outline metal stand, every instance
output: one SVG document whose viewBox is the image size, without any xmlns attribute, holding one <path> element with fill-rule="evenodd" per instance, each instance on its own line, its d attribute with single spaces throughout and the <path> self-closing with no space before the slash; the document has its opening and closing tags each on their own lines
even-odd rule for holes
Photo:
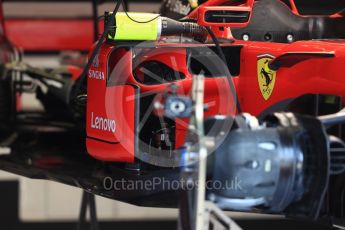
<svg viewBox="0 0 345 230">
<path fill-rule="evenodd" d="M 80 210 L 78 226 L 77 225 L 77 230 L 82 230 L 84 225 L 86 224 L 86 217 L 87 207 L 89 207 L 90 215 L 90 230 L 98 230 L 99 228 L 96 210 L 95 197 L 93 194 L 89 193 L 88 193 L 84 191 L 82 197 L 81 205 Z"/>
<path fill-rule="evenodd" d="M 198 185 L 192 190 L 181 191 L 180 204 L 180 213 L 178 227 L 179 230 L 241 230 L 241 228 L 218 207 L 210 201 L 207 201 L 205 196 L 206 190 L 207 153 L 206 140 L 204 133 L 204 75 L 197 75 L 193 77 L 192 90 L 192 97 L 194 108 L 193 114 L 190 120 L 189 129 L 190 139 L 198 142 L 197 146 L 191 146 L 187 147 L 187 155 L 185 163 L 181 172 L 181 178 L 193 185 Z"/>
<path fill-rule="evenodd" d="M 225 214 L 223 210 L 222 210 L 212 202 L 206 200 L 205 204 L 204 223 L 205 228 L 203 229 L 214 230 L 242 230 L 242 228 L 238 225 L 229 217 Z"/>
</svg>

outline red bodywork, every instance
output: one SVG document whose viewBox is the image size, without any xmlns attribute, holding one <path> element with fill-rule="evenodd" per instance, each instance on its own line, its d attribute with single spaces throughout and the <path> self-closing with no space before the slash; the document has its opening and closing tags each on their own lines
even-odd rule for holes
<svg viewBox="0 0 345 230">
<path fill-rule="evenodd" d="M 87 144 L 88 152 L 97 159 L 109 161 L 134 161 L 135 153 L 138 149 L 139 123 L 139 109 L 140 97 L 147 95 L 152 95 L 166 92 L 170 83 L 164 83 L 157 85 L 146 85 L 139 82 L 140 75 L 135 77 L 132 70 L 136 67 L 133 63 L 133 49 L 121 48 L 117 48 L 113 45 L 108 44 L 104 44 L 98 56 L 99 62 L 91 67 L 88 78 L 87 134 Z M 178 93 L 189 95 L 192 82 L 192 74 L 187 70 L 186 55 L 186 49 L 172 44 L 157 44 L 158 46 L 154 49 L 149 49 L 143 55 L 145 60 L 157 60 L 185 74 L 186 77 L 182 80 L 174 82 L 178 87 Z M 209 108 L 205 115 L 210 116 L 217 114 L 229 115 L 230 114 L 235 114 L 233 100 L 229 100 L 232 96 L 228 89 L 227 79 L 223 77 L 211 79 L 205 79 L 208 86 L 205 91 L 206 96 L 205 101 Z M 179 138 L 176 139 L 175 147 L 181 146 L 184 142 L 184 138 L 186 134 L 188 121 L 184 119 L 176 121 L 176 134 Z M 108 119 L 116 122 L 116 128 L 114 133 L 107 130 L 95 128 L 95 116 Z M 138 63 L 144 61 L 139 58 Z"/>
<path fill-rule="evenodd" d="M 7 19 L 5 23 L 7 30 L 7 34 L 10 40 L 17 46 L 22 48 L 26 51 L 40 51 L 73 50 L 84 51 L 89 49 L 93 42 L 93 19 Z M 102 28 L 103 24 L 99 26 Z"/>
<path fill-rule="evenodd" d="M 85 51 L 89 49 L 93 42 L 93 19 L 63 18 L 36 18 L 34 16 L 29 18 L 8 18 L 5 20 L 5 24 L 7 31 L 7 36 L 12 43 L 18 47 L 22 48 L 26 51 L 55 51 L 72 50 Z M 291 11 L 297 15 L 300 15 L 295 3 L 294 0 L 289 0 L 291 8 Z M 211 1 L 207 4 L 216 5 L 224 1 L 222 0 L 217 1 L 219 2 Z M 197 19 L 196 11 L 189 16 Z M 329 17 L 341 17 L 344 15 L 334 14 Z M 103 21 L 100 22 L 99 28 L 103 28 Z"/>
<path fill-rule="evenodd" d="M 133 51 L 137 48 L 124 47 L 119 45 L 104 43 L 97 58 L 90 70 L 88 78 L 87 133 L 87 147 L 89 154 L 100 160 L 118 162 L 133 162 L 139 151 L 139 141 L 141 123 L 144 111 L 140 109 L 141 97 L 154 94 L 165 93 L 171 83 L 162 82 L 161 84 L 149 85 L 141 83 L 140 64 L 149 60 L 158 61 L 185 75 L 184 79 L 173 81 L 178 87 L 178 94 L 190 95 L 191 82 L 193 76 L 188 67 L 186 50 L 191 47 L 206 46 L 201 44 L 188 44 L 157 42 L 154 48 L 145 48 L 138 54 Z M 240 64 L 240 73 L 233 78 L 241 110 L 258 116 L 267 110 L 271 112 L 278 110 L 275 106 L 283 102 L 288 101 L 307 94 L 322 94 L 335 95 L 345 98 L 345 81 L 343 70 L 345 63 L 345 42 L 332 40 L 318 41 L 301 41 L 289 44 L 243 41 L 237 40 L 232 43 L 221 43 L 225 47 L 241 47 L 239 56 Z M 209 105 L 205 116 L 236 114 L 234 101 L 226 77 L 206 78 L 205 85 L 205 103 Z M 261 84 L 258 63 L 261 57 L 270 57 L 271 61 L 280 56 L 289 56 L 283 64 L 275 73 L 275 82 L 268 98 L 264 97 L 259 85 Z M 188 120 L 175 120 L 175 148 L 179 148 L 185 141 Z M 107 125 L 95 126 L 95 115 L 103 121 L 107 119 Z M 228 30 L 222 31 L 213 28 L 218 37 L 231 34 Z M 116 124 L 116 128 L 111 132 L 107 128 L 113 120 Z"/>
</svg>

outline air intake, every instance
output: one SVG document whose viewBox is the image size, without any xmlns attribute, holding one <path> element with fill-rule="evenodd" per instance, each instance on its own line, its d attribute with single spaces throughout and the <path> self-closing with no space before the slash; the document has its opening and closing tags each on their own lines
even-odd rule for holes
<svg viewBox="0 0 345 230">
<path fill-rule="evenodd" d="M 218 10 L 209 10 L 205 12 L 205 21 L 209 23 L 245 23 L 249 20 L 250 12 L 244 11 L 236 11 Z"/>
</svg>

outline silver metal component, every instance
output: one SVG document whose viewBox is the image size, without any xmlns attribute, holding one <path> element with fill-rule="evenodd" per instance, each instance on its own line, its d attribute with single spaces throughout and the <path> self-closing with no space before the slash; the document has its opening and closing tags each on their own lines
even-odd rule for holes
<svg viewBox="0 0 345 230">
<path fill-rule="evenodd" d="M 215 202 L 219 208 L 224 209 L 230 210 L 245 211 L 252 211 L 254 207 L 260 205 L 264 205 L 266 202 L 265 198 L 262 197 L 258 198 L 235 199 L 231 199 L 217 196 Z"/>
<path fill-rule="evenodd" d="M 246 123 L 248 126 L 249 127 L 252 129 L 258 128 L 260 126 L 259 123 L 258 119 L 255 117 L 247 113 L 243 113 L 242 115 L 245 119 Z"/>
<path fill-rule="evenodd" d="M 252 160 L 250 161 L 245 164 L 245 168 L 246 167 L 250 169 L 257 169 L 259 166 L 260 165 L 258 161 L 256 160 Z"/>
<path fill-rule="evenodd" d="M 345 230 L 345 227 L 340 225 L 334 224 L 333 223 L 333 227 L 337 229 L 340 229 Z"/>
<path fill-rule="evenodd" d="M 294 41 L 294 36 L 292 34 L 288 34 L 286 37 L 288 42 L 290 43 Z"/>
<path fill-rule="evenodd" d="M 248 41 L 249 39 L 250 38 L 248 34 L 244 34 L 243 33 L 242 38 L 244 41 Z"/>
<path fill-rule="evenodd" d="M 173 113 L 178 114 L 183 113 L 186 109 L 186 105 L 181 101 L 175 101 L 170 104 L 170 109 Z"/>
<path fill-rule="evenodd" d="M 230 218 L 220 209 L 213 203 L 209 201 L 205 201 L 205 220 L 204 224 L 208 227 L 205 229 L 208 229 L 210 224 L 212 224 L 213 228 L 218 230 L 222 229 L 231 230 L 241 230 L 242 228 L 238 225 Z"/>
<path fill-rule="evenodd" d="M 337 113 L 328 115 L 320 116 L 318 118 L 324 125 L 328 127 L 329 126 L 340 124 L 344 124 L 345 122 L 345 108 Z"/>
<path fill-rule="evenodd" d="M 164 107 L 159 101 L 155 101 L 157 102 L 154 102 L 154 109 L 164 109 Z"/>
<path fill-rule="evenodd" d="M 167 100 L 166 98 L 164 109 L 165 107 L 165 116 L 166 116 L 173 119 L 176 118 L 189 118 L 192 116 L 193 108 L 193 103 L 190 97 L 171 95 L 173 96 L 168 96 Z"/>
<path fill-rule="evenodd" d="M 207 149 L 211 150 L 214 149 L 215 145 L 216 145 L 216 141 L 214 137 L 205 137 L 205 144 L 207 148 Z"/>
<path fill-rule="evenodd" d="M 158 40 L 161 36 L 162 28 L 162 18 L 160 17 L 157 18 L 158 22 L 157 36 Z"/>
<path fill-rule="evenodd" d="M 272 151 L 276 149 L 276 144 L 272 142 L 261 142 L 263 143 L 259 143 L 258 147 L 265 150 L 270 151 Z"/>
<path fill-rule="evenodd" d="M 197 177 L 198 187 L 195 198 L 196 202 L 195 217 L 195 230 L 203 230 L 205 226 L 204 225 L 205 217 L 204 219 L 205 209 L 205 194 L 206 180 L 207 158 L 207 149 L 205 141 L 204 130 L 204 75 L 197 75 L 193 77 L 192 92 L 192 99 L 194 103 L 194 113 L 191 119 L 191 124 L 192 130 L 198 137 L 198 148 L 199 156 L 197 168 Z"/>
<path fill-rule="evenodd" d="M 7 155 L 11 154 L 12 151 L 10 147 L 1 147 L 0 145 L 0 155 Z"/>
<path fill-rule="evenodd" d="M 331 160 L 332 163 L 331 168 L 331 172 L 333 175 L 337 175 L 343 173 L 345 170 L 344 160 L 345 156 L 345 142 L 338 137 L 334 136 L 329 136 L 329 140 Z"/>
<path fill-rule="evenodd" d="M 194 167 L 195 178 L 192 178 L 193 182 L 197 184 L 197 188 L 194 193 L 194 197 L 193 197 L 195 205 L 191 218 L 193 220 L 192 227 L 193 230 L 209 230 L 212 225 L 212 229 L 219 230 L 223 229 L 242 230 L 239 226 L 227 216 L 223 212 L 220 208 L 210 201 L 206 201 L 206 177 L 208 148 L 209 148 L 215 145 L 215 140 L 211 138 L 206 138 L 204 130 L 204 75 L 198 75 L 193 77 L 192 90 L 192 98 L 194 110 L 190 119 L 189 130 L 190 135 L 195 136 L 194 140 L 198 143 L 191 146 L 187 145 L 185 163 L 187 166 L 193 163 L 197 163 Z M 252 200 L 250 199 L 245 202 L 235 202 L 238 200 L 227 200 L 229 205 L 229 201 L 237 206 L 244 205 L 250 206 L 263 203 L 265 201 L 259 200 Z M 215 201 L 218 203 L 219 197 L 211 194 L 210 200 Z M 186 166 L 185 173 L 188 168 Z M 179 229 L 181 226 L 179 223 Z"/>
</svg>

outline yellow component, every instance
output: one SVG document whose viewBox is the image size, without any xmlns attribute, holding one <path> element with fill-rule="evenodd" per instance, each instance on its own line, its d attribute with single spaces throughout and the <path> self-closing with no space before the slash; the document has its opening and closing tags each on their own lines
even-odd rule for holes
<svg viewBox="0 0 345 230">
<path fill-rule="evenodd" d="M 269 61 L 270 61 L 274 58 L 269 57 L 265 57 L 259 58 L 257 62 L 257 74 L 260 91 L 264 99 L 267 100 L 271 97 L 272 94 L 275 86 L 276 78 L 276 71 L 271 70 L 268 65 Z"/>
<path fill-rule="evenodd" d="M 189 2 L 191 6 L 193 9 L 198 7 L 198 0 L 189 0 Z"/>
<path fill-rule="evenodd" d="M 161 20 L 158 14 L 146 13 L 137 13 L 131 12 L 127 14 L 132 18 L 130 18 L 123 12 L 118 12 L 115 17 L 116 17 L 116 32 L 114 37 L 109 34 L 108 37 L 109 39 L 118 40 L 157 40 L 160 35 L 160 27 L 161 29 L 160 20 Z M 144 23 L 138 23 L 140 22 L 146 22 Z"/>
</svg>

